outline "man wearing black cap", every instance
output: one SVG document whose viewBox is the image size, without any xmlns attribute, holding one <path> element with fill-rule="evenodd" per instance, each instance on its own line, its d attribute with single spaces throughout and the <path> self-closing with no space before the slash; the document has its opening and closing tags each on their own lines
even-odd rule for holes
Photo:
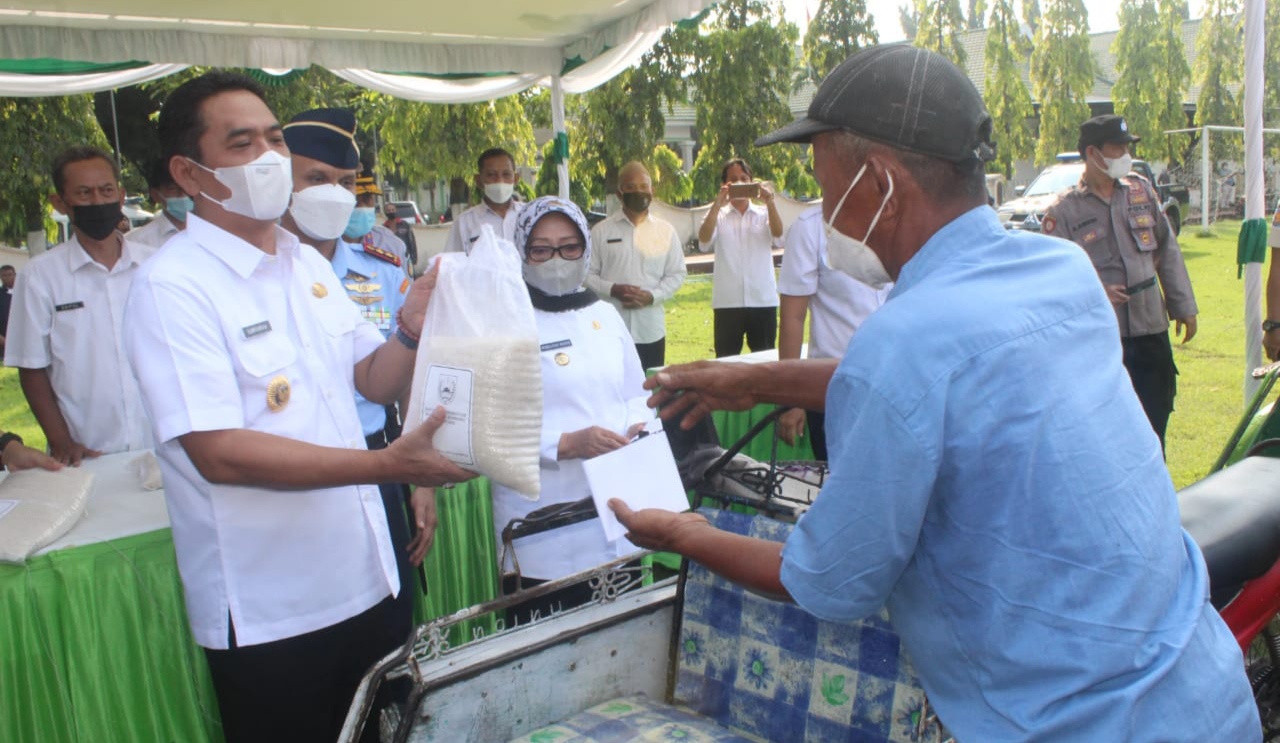
<svg viewBox="0 0 1280 743">
<path fill-rule="evenodd" d="M 698 514 L 631 510 L 618 499 L 610 503 L 639 545 L 679 552 L 756 591 L 789 599 L 825 620 L 856 620 L 888 607 L 891 620 L 943 722 L 960 741 L 1258 741 L 1261 728 L 1238 646 L 1208 600 L 1206 569 L 1199 550 L 1179 526 L 1176 497 L 1162 458 L 1123 367 L 1113 311 L 1089 261 L 1070 243 L 1040 235 L 1007 233 L 986 203 L 984 164 L 992 157 L 991 120 L 967 75 L 940 55 L 903 44 L 865 49 L 834 70 L 815 95 L 806 118 L 756 142 L 812 142 L 816 177 L 823 189 L 830 265 L 875 287 L 896 281 L 886 303 L 861 326 L 841 361 L 797 360 L 758 365 L 702 363 L 668 368 L 647 381 L 664 416 L 689 424 L 712 409 L 744 410 L 762 401 L 825 411 L 831 471 L 821 492 L 783 545 L 719 531 Z"/>
<path fill-rule="evenodd" d="M 1098 115 L 1080 125 L 1079 150 L 1086 168 L 1079 185 L 1062 193 L 1046 210 L 1042 231 L 1080 244 L 1092 262 L 1114 308 L 1122 339 L 1124 364 L 1151 425 L 1163 446 L 1168 419 L 1173 408 L 1177 375 L 1167 330 L 1171 318 L 1186 344 L 1196 333 L 1197 306 L 1177 239 L 1159 205 L 1159 198 L 1150 183 L 1130 170 L 1132 159 L 1128 148 L 1141 139 L 1129 132 L 1124 118 L 1113 115 Z"/>
<path fill-rule="evenodd" d="M 299 241 L 315 248 L 329 263 L 364 318 L 375 325 L 387 340 L 396 335 L 398 313 L 403 306 L 410 281 L 390 255 L 371 251 L 364 243 L 347 242 L 340 237 L 356 204 L 355 183 L 360 164 L 355 135 L 355 117 L 350 109 L 329 108 L 303 111 L 282 128 L 291 155 L 294 192 L 291 205 L 280 224 L 298 237 Z M 404 507 L 409 492 L 404 484 L 384 483 L 379 486 L 398 566 L 401 586 L 392 633 L 397 638 L 406 638 L 411 627 L 416 582 L 412 567 L 421 563 L 432 540 L 436 523 L 434 489 L 418 487 L 411 497 L 415 536 L 411 542 Z M 369 401 L 356 392 L 356 406 L 368 449 L 383 450 L 388 444 L 388 407 Z"/>
</svg>

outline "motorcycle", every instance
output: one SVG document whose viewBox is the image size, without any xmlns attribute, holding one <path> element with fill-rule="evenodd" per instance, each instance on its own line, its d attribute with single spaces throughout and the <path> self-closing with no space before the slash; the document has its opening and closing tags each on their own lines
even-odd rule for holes
<svg viewBox="0 0 1280 743">
<path fill-rule="evenodd" d="M 1280 375 L 1280 362 L 1256 370 L 1252 375 L 1263 381 L 1210 475 L 1178 492 L 1182 524 L 1203 552 L 1210 579 L 1211 601 L 1241 647 L 1263 727 L 1264 740 L 1280 740 L 1280 536 L 1280 446 L 1280 437 L 1270 434 L 1280 423 L 1280 406 L 1260 416 L 1259 411 Z"/>
</svg>

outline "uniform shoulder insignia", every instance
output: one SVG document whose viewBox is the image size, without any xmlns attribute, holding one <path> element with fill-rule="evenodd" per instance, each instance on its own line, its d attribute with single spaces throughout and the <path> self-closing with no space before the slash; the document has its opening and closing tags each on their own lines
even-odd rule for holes
<svg viewBox="0 0 1280 743">
<path fill-rule="evenodd" d="M 401 259 L 395 254 L 383 249 L 372 245 L 366 244 L 364 247 L 364 252 L 386 262 L 398 267 L 401 266 Z"/>
</svg>

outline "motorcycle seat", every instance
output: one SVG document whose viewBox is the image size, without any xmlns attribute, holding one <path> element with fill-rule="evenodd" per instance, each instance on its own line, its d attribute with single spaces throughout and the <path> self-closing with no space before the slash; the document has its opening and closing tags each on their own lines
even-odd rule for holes
<svg viewBox="0 0 1280 743">
<path fill-rule="evenodd" d="M 1266 573 L 1280 558 L 1280 459 L 1260 456 L 1246 458 L 1179 491 L 1178 496 L 1182 525 L 1202 550 L 1208 569 L 1213 604 L 1219 608 L 1233 597 L 1245 583 Z"/>
</svg>

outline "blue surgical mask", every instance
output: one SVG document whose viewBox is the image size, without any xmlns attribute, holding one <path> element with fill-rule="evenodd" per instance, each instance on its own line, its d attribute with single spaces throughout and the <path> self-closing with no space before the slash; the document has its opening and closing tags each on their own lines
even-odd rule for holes
<svg viewBox="0 0 1280 743">
<path fill-rule="evenodd" d="M 343 234 L 348 240 L 354 240 L 362 237 L 370 232 L 376 223 L 376 213 L 373 207 L 358 207 L 353 210 Z"/>
<path fill-rule="evenodd" d="M 165 211 L 174 219 L 181 222 L 185 222 L 188 214 L 194 206 L 194 202 L 192 198 L 186 195 L 179 197 L 171 197 L 165 199 Z"/>
</svg>

